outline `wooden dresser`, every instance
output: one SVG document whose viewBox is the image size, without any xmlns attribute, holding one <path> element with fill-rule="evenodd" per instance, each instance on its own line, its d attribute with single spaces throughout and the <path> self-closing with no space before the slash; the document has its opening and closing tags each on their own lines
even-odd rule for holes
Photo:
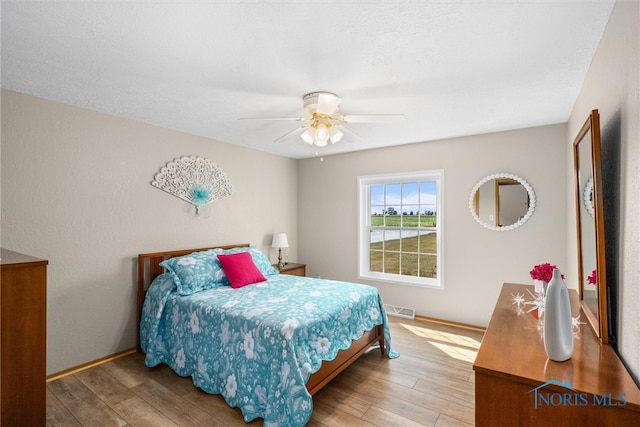
<svg viewBox="0 0 640 427">
<path fill-rule="evenodd" d="M 0 348 L 0 426 L 44 426 L 46 422 L 46 295 L 47 261 L 4 249 L 0 250 L 1 275 L 0 280 L 1 293 L 0 306 L 1 331 Z"/>
<path fill-rule="evenodd" d="M 544 347 L 541 324 L 528 312 L 530 305 L 518 307 L 513 301 L 515 294 L 526 295 L 528 301 L 532 299 L 527 290 L 533 291 L 533 286 L 510 284 L 504 284 L 489 325 L 487 329 L 473 367 L 475 374 L 475 400 L 476 426 L 640 426 L 640 391 L 612 348 L 600 343 L 583 316 L 574 340 L 574 354 L 570 360 L 561 363 L 548 360 Z M 572 310 L 574 318 L 580 313 L 577 292 L 570 290 Z"/>
</svg>

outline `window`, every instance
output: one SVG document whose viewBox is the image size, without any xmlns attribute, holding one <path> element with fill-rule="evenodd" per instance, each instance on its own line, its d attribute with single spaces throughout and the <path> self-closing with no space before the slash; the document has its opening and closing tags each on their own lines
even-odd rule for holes
<svg viewBox="0 0 640 427">
<path fill-rule="evenodd" d="M 443 288 L 443 231 L 442 222 L 443 216 L 442 191 L 444 175 L 442 170 L 358 177 L 359 195 L 359 277 L 420 286 Z"/>
</svg>

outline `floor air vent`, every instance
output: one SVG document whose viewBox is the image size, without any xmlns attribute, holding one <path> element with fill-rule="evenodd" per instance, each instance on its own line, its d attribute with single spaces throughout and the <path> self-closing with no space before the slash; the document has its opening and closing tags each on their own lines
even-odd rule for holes
<svg viewBox="0 0 640 427">
<path fill-rule="evenodd" d="M 407 308 L 386 304 L 384 305 L 387 315 L 392 316 L 400 317 L 410 319 L 415 319 L 415 309 L 411 308 Z"/>
</svg>

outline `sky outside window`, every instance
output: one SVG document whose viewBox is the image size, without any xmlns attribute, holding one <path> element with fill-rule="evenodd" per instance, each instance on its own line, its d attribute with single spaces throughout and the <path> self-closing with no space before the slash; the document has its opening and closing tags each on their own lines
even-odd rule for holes
<svg viewBox="0 0 640 427">
<path fill-rule="evenodd" d="M 409 214 L 418 214 L 425 215 L 426 211 L 433 215 L 436 211 L 436 181 L 427 181 L 418 183 L 388 184 L 383 184 L 371 185 L 370 189 L 371 205 L 371 215 L 381 215 L 393 208 L 399 215 L 404 213 Z"/>
</svg>

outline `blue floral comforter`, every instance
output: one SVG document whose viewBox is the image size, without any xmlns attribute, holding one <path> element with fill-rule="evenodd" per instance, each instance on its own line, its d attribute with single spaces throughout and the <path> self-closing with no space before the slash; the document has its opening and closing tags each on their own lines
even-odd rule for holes
<svg viewBox="0 0 640 427">
<path fill-rule="evenodd" d="M 213 288 L 187 296 L 179 296 L 170 274 L 163 274 L 154 281 L 146 295 L 141 325 L 141 346 L 146 355 L 146 364 L 150 367 L 165 363 L 181 376 L 191 376 L 195 385 L 212 394 L 221 394 L 230 406 L 241 408 L 246 423 L 261 416 L 265 426 L 303 426 L 312 414 L 312 398 L 305 386 L 311 374 L 319 370 L 323 360 L 333 360 L 340 349 L 345 349 L 376 325 L 383 324 L 387 356 L 394 359 L 399 354 L 392 349 L 389 328 L 381 297 L 375 287 L 351 283 L 277 274 L 268 277 L 267 281 L 237 289 L 226 286 Z"/>
</svg>

